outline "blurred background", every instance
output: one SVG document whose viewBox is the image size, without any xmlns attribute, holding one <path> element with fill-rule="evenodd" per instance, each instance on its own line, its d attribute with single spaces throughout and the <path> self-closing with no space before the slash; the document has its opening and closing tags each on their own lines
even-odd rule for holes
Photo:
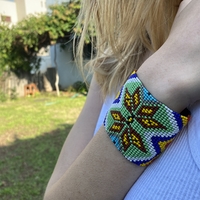
<svg viewBox="0 0 200 200">
<path fill-rule="evenodd" d="M 80 35 L 81 31 L 81 27 L 76 26 L 77 18 L 80 7 L 80 0 L 0 0 L 0 199 L 5 200 L 11 199 L 18 200 L 37 200 L 42 199 L 46 185 L 52 172 L 62 146 L 71 128 L 75 122 L 84 104 L 87 94 L 91 75 L 86 79 L 87 85 L 77 67 L 73 51 L 73 40 L 75 34 Z M 91 56 L 92 51 L 90 40 L 90 35 L 95 34 L 93 28 L 85 38 L 84 57 L 85 63 Z M 77 37 L 75 44 L 79 41 Z"/>
</svg>

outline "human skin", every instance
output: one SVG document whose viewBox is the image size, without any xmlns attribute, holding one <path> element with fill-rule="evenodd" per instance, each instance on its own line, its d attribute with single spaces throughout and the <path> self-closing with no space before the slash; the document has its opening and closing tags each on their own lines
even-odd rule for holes
<svg viewBox="0 0 200 200">
<path fill-rule="evenodd" d="M 67 143 L 76 149 L 77 152 L 73 158 L 69 159 L 65 156 L 66 151 L 62 150 L 59 160 L 46 191 L 44 200 L 59 199 L 123 199 L 129 189 L 145 169 L 137 166 L 127 161 L 114 146 L 108 137 L 103 127 L 98 132 L 95 137 L 91 139 L 92 135 L 90 129 L 82 130 L 83 124 L 89 127 L 88 118 L 86 113 L 92 111 L 86 102 L 86 107 L 80 120 L 76 124 L 76 128 L 69 134 L 77 136 L 70 136 L 68 142 L 67 141 L 62 149 L 67 149 Z M 199 11 L 200 5 L 200 0 L 193 0 L 187 5 L 188 1 L 184 1 L 183 11 L 180 11 L 175 20 L 168 39 L 162 47 L 142 64 L 137 73 L 142 82 L 155 97 L 172 109 L 178 112 L 182 111 L 188 104 L 192 103 L 200 98 L 200 81 L 199 77 L 200 73 L 200 22 L 200 15 Z M 77 144 L 80 144 L 79 137 L 84 138 L 84 134 L 89 135 L 80 149 Z M 94 119 L 91 115 L 89 119 L 93 119 L 91 126 L 94 129 L 97 117 L 95 114 Z M 90 95 L 88 102 L 99 100 L 96 96 Z M 97 102 L 98 107 L 97 114 L 100 111 L 101 103 Z M 100 91 L 96 93 L 100 96 Z M 74 137 L 77 139 L 69 140 Z"/>
<path fill-rule="evenodd" d="M 160 49 L 147 60 L 143 64 L 138 71 L 138 75 L 142 81 L 154 95 L 154 96 L 167 105 L 172 109 L 178 112 L 182 111 L 183 108 L 199 99 L 200 99 L 199 87 L 200 81 L 199 77 L 200 73 L 200 24 L 199 26 L 200 16 L 199 12 L 200 2 L 197 0 L 188 0 L 182 2 L 182 7 L 180 8 L 184 10 L 177 12 L 179 13 L 175 19 L 169 36 L 167 40 Z M 174 96 L 174 102 L 170 102 L 171 94 L 175 95 Z M 155 83 L 159 83 L 160 87 L 155 87 Z M 150 61 L 151 65 L 148 65 Z M 153 79 L 151 78 L 153 73 Z M 172 91 L 176 91 L 173 94 Z"/>
</svg>

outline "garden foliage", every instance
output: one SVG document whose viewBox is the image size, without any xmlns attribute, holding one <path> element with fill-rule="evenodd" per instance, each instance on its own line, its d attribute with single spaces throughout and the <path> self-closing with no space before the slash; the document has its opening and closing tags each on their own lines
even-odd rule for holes
<svg viewBox="0 0 200 200">
<path fill-rule="evenodd" d="M 9 25 L 1 23 L 0 26 L 0 73 L 6 70 L 10 70 L 16 72 L 14 73 L 19 73 L 23 71 L 30 71 L 32 67 L 38 68 L 40 60 L 37 56 L 38 51 L 43 47 L 57 43 L 66 43 L 71 40 L 75 32 L 80 32 L 81 29 L 75 28 L 76 21 L 80 8 L 80 0 L 75 0 L 59 5 L 54 5 L 50 6 L 50 10 L 48 13 L 44 14 L 31 15 L 26 18 L 10 28 Z"/>
</svg>

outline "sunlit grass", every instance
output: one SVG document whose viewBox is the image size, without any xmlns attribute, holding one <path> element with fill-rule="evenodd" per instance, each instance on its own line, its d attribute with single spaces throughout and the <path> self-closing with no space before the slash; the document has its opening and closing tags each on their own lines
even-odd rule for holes
<svg viewBox="0 0 200 200">
<path fill-rule="evenodd" d="M 45 187 L 52 171 L 63 143 L 67 135 L 78 116 L 85 101 L 86 97 L 83 96 L 79 96 L 75 98 L 67 97 L 62 96 L 58 98 L 53 96 L 39 96 L 34 98 L 24 98 L 13 101 L 8 101 L 0 104 L 0 199 L 5 200 L 11 199 L 20 200 L 37 200 L 42 199 Z"/>
</svg>

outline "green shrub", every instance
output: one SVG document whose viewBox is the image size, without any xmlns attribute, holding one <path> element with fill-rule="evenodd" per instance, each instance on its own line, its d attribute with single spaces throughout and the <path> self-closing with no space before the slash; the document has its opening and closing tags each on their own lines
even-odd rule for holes
<svg viewBox="0 0 200 200">
<path fill-rule="evenodd" d="M 71 85 L 65 89 L 63 90 L 68 92 L 72 93 L 70 92 L 76 92 L 73 86 Z"/>
<path fill-rule="evenodd" d="M 8 98 L 6 94 L 2 91 L 0 89 L 0 102 L 4 102 L 8 100 Z"/>
<path fill-rule="evenodd" d="M 16 100 L 18 95 L 16 91 L 16 88 L 15 87 L 9 90 L 11 91 L 10 95 L 10 100 Z"/>
<path fill-rule="evenodd" d="M 78 81 L 76 82 L 71 86 L 74 88 L 75 92 L 83 94 L 87 94 L 88 90 L 87 86 L 85 82 Z"/>
</svg>

